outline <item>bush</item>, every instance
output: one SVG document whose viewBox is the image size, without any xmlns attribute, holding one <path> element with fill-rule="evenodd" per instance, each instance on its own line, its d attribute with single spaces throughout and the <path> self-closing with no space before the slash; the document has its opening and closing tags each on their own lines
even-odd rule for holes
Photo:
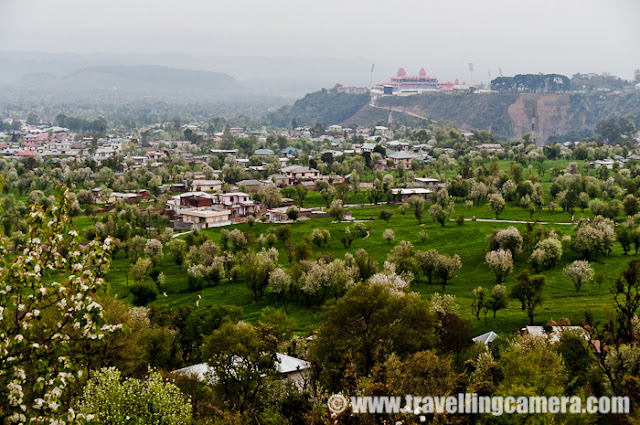
<svg viewBox="0 0 640 425">
<path fill-rule="evenodd" d="M 150 302 L 157 298 L 158 292 L 155 284 L 147 280 L 136 284 L 131 287 L 131 292 L 134 296 L 133 303 L 137 306 L 146 306 Z"/>
<path fill-rule="evenodd" d="M 458 225 L 461 226 L 464 224 L 464 217 L 463 215 L 459 215 L 455 220 Z"/>
<path fill-rule="evenodd" d="M 383 233 L 382 237 L 386 242 L 390 243 L 394 240 L 396 236 L 394 231 L 391 229 L 386 229 Z"/>
</svg>

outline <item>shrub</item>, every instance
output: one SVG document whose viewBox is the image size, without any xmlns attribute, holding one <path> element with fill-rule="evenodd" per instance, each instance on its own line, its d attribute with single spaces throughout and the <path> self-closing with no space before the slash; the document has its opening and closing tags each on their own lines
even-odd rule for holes
<svg viewBox="0 0 640 425">
<path fill-rule="evenodd" d="M 386 242 L 390 243 L 394 240 L 396 236 L 394 231 L 391 229 L 386 229 L 383 233 L 382 237 Z"/>
<path fill-rule="evenodd" d="M 158 293 L 156 285 L 152 282 L 146 280 L 135 284 L 131 288 L 131 292 L 134 296 L 133 303 L 137 306 L 146 306 L 150 302 L 157 298 Z"/>
</svg>

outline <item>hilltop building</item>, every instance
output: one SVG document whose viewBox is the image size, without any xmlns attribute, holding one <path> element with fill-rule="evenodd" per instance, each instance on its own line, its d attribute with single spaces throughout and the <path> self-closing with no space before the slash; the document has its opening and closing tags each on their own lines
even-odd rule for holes
<svg viewBox="0 0 640 425">
<path fill-rule="evenodd" d="M 469 90 L 469 86 L 464 83 L 460 83 L 457 78 L 454 82 L 439 81 L 437 77 L 431 76 L 427 76 L 426 72 L 423 67 L 417 76 L 408 76 L 404 68 L 400 68 L 396 76 L 391 77 L 389 82 L 377 83 L 377 88 L 385 94 L 416 93 L 434 91 L 442 91 Z"/>
</svg>

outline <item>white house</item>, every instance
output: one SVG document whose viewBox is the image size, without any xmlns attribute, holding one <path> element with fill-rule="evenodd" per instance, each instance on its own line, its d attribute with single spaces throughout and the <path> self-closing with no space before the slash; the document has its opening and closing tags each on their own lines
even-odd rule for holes
<svg viewBox="0 0 640 425">
<path fill-rule="evenodd" d="M 175 228 L 204 228 L 225 226 L 231 224 L 230 215 L 231 217 L 231 211 L 227 210 L 218 210 L 186 209 L 182 209 L 178 211 L 180 216 L 176 216 Z"/>
</svg>

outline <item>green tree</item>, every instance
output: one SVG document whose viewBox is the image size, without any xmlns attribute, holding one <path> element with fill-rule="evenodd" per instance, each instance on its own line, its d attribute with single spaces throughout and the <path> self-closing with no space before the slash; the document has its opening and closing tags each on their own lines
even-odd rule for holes
<svg viewBox="0 0 640 425">
<path fill-rule="evenodd" d="M 476 319 L 480 320 L 480 315 L 483 310 L 485 310 L 485 323 L 486 321 L 486 305 L 487 291 L 482 286 L 478 286 L 472 290 L 473 300 L 471 305 L 471 309 L 472 313 L 476 318 Z"/>
<path fill-rule="evenodd" d="M 256 329 L 241 322 L 237 324 L 228 321 L 206 338 L 203 347 L 203 357 L 207 362 L 210 368 L 209 376 L 212 380 L 214 388 L 224 400 L 236 410 L 241 412 L 252 411 L 261 394 L 268 382 L 277 372 L 276 365 L 277 360 L 275 346 L 261 339 Z"/>
<path fill-rule="evenodd" d="M 509 297 L 513 299 L 517 299 L 521 302 L 522 308 L 521 306 L 522 311 L 526 311 L 529 318 L 529 324 L 534 325 L 534 313 L 536 308 L 542 304 L 543 300 L 543 290 L 546 283 L 546 276 L 542 275 L 530 275 L 529 271 L 525 269 L 516 276 L 516 283 L 512 288 Z"/>
<path fill-rule="evenodd" d="M 393 211 L 387 209 L 383 209 L 379 214 L 379 218 L 386 221 L 387 222 L 389 222 L 392 217 L 393 217 L 394 213 Z"/>
<path fill-rule="evenodd" d="M 506 286 L 500 285 L 495 285 L 492 289 L 491 293 L 485 303 L 487 309 L 493 311 L 493 318 L 495 319 L 497 311 L 504 309 L 508 306 L 507 290 Z"/>
<path fill-rule="evenodd" d="M 293 221 L 297 221 L 299 214 L 299 210 L 298 208 L 294 206 L 290 206 L 287 210 L 286 213 L 288 218 Z"/>
<path fill-rule="evenodd" d="M 424 203 L 423 199 L 415 195 L 409 198 L 407 202 L 410 207 L 414 213 L 414 215 L 419 222 L 420 223 L 421 223 L 421 219 L 424 211 Z"/>
<path fill-rule="evenodd" d="M 268 187 L 262 190 L 260 195 L 261 203 L 267 208 L 275 208 L 279 207 L 282 201 L 282 197 L 278 188 L 274 185 L 269 185 Z"/>
<path fill-rule="evenodd" d="M 181 268 L 182 264 L 183 264 L 186 257 L 187 251 L 187 244 L 183 239 L 173 238 L 169 243 L 169 251 L 171 256 L 176 264 Z"/>
<path fill-rule="evenodd" d="M 637 312 L 640 307 L 640 260 L 635 259 L 630 261 L 627 268 L 623 271 L 622 276 L 618 278 L 612 290 L 616 311 L 617 321 L 619 325 L 618 337 L 623 341 L 630 342 L 634 340 L 634 322 Z"/>
<path fill-rule="evenodd" d="M 564 395 L 564 382 L 566 382 L 566 373 L 561 356 L 554 350 L 552 346 L 543 340 L 533 338 L 529 336 L 522 336 L 501 351 L 499 363 L 500 371 L 503 377 L 496 390 L 496 394 L 507 395 L 516 393 L 521 394 L 534 394 L 538 396 Z M 550 415 L 540 419 L 542 424 L 554 419 Z M 524 417 L 517 415 L 513 417 L 517 424 L 522 422 Z"/>
<path fill-rule="evenodd" d="M 640 211 L 640 202 L 636 196 L 629 194 L 624 197 L 623 202 L 623 206 L 626 216 L 633 216 Z"/>
<path fill-rule="evenodd" d="M 442 206 L 438 204 L 433 204 L 429 209 L 429 213 L 432 219 L 436 222 L 440 223 L 441 226 L 444 227 L 446 222 L 448 218 L 448 214 L 446 210 L 442 208 Z"/>
<path fill-rule="evenodd" d="M 342 361 L 348 353 L 353 356 L 355 367 L 366 377 L 375 365 L 376 353 L 383 349 L 387 352 L 394 352 L 401 355 L 423 350 L 430 347 L 434 341 L 434 317 L 429 306 L 429 302 L 416 295 L 406 294 L 399 294 L 380 284 L 359 284 L 342 297 L 325 305 L 321 315 L 321 326 L 317 340 L 311 349 L 323 367 L 323 377 L 330 391 L 339 388 L 344 365 Z"/>
<path fill-rule="evenodd" d="M 269 282 L 269 274 L 276 268 L 276 264 L 278 252 L 274 247 L 268 251 L 264 250 L 256 253 L 248 253 L 242 262 L 244 266 L 244 276 L 246 286 L 252 291 L 254 298 L 254 302 L 257 302 L 259 297 L 263 296 Z"/>
<path fill-rule="evenodd" d="M 292 229 L 290 225 L 278 225 L 269 229 L 269 232 L 273 233 L 277 239 L 282 242 L 283 246 L 291 237 L 292 233 Z"/>
<path fill-rule="evenodd" d="M 308 191 L 306 188 L 302 186 L 298 186 L 296 190 L 298 200 L 300 204 L 301 209 L 304 205 L 304 201 L 308 193 Z"/>
</svg>

